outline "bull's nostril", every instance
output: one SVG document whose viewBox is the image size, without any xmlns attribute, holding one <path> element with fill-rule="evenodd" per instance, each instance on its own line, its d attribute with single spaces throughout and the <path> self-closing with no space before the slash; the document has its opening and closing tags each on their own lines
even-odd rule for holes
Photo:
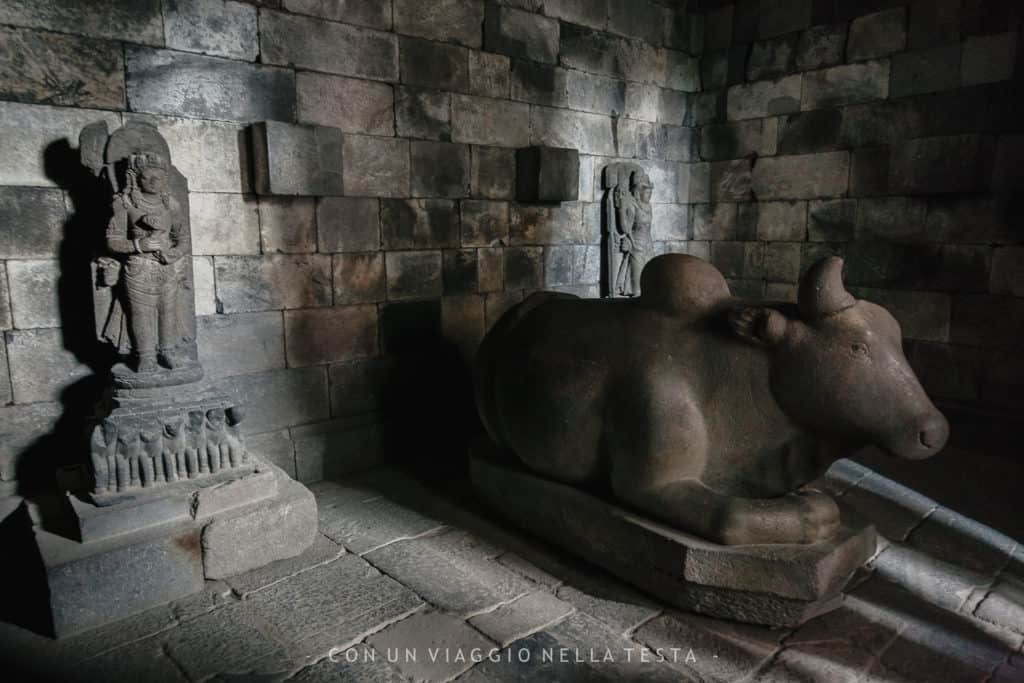
<svg viewBox="0 0 1024 683">
<path fill-rule="evenodd" d="M 932 444 L 929 441 L 929 433 L 925 430 L 919 431 L 919 441 L 921 445 L 927 448 L 932 448 Z"/>
</svg>

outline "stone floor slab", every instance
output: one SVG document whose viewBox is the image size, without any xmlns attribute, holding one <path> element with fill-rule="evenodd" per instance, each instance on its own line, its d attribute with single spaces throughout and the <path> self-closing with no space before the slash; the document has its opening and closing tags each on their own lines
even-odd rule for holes
<svg viewBox="0 0 1024 683">
<path fill-rule="evenodd" d="M 337 543 L 341 544 L 354 553 L 363 554 L 397 540 L 412 538 L 442 527 L 441 523 L 379 496 L 365 500 L 349 499 L 320 509 L 320 523 L 323 533 Z"/>
<path fill-rule="evenodd" d="M 503 647 L 514 641 L 553 625 L 574 611 L 572 605 L 557 598 L 551 593 L 544 591 L 537 591 L 523 596 L 490 611 L 477 615 L 469 620 L 473 626 Z"/>
<path fill-rule="evenodd" d="M 239 596 L 244 598 L 254 592 L 307 570 L 337 559 L 345 553 L 345 549 L 319 532 L 311 547 L 301 554 L 293 558 L 276 561 L 257 569 L 226 579 L 227 583 Z"/>
<path fill-rule="evenodd" d="M 467 670 L 484 655 L 493 648 L 494 644 L 460 619 L 434 611 L 425 611 L 396 623 L 368 638 L 368 642 L 377 652 L 393 653 L 396 667 L 406 676 L 413 680 L 439 682 L 450 680 Z"/>
<path fill-rule="evenodd" d="M 1017 542 L 993 529 L 941 506 L 907 537 L 907 543 L 939 560 L 992 576 L 1005 568 L 1011 562 L 1011 555 L 1017 547 Z"/>
<path fill-rule="evenodd" d="M 571 604 L 577 609 L 598 620 L 620 635 L 626 635 L 661 612 L 662 608 L 654 602 L 616 581 L 610 579 L 607 583 L 590 581 L 583 585 L 564 585 L 558 588 L 556 595 Z"/>
<path fill-rule="evenodd" d="M 841 504 L 851 507 L 864 517 L 869 518 L 881 535 L 892 541 L 904 541 L 909 533 L 938 508 L 937 502 L 868 469 L 868 474 L 849 487 L 838 499 Z"/>
</svg>

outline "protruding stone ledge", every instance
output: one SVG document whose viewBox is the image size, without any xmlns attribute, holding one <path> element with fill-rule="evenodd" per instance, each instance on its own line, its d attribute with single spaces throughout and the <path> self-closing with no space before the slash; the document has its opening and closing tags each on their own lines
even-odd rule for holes
<svg viewBox="0 0 1024 683">
<path fill-rule="evenodd" d="M 321 126 L 303 126 L 274 121 L 255 123 L 251 128 L 256 192 L 262 195 L 342 195 L 342 160 L 343 136 L 339 129 Z"/>
</svg>

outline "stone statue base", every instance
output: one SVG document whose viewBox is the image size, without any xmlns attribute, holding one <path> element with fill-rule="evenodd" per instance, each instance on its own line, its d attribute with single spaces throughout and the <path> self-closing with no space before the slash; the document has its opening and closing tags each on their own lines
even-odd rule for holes
<svg viewBox="0 0 1024 683">
<path fill-rule="evenodd" d="M 853 573 L 871 557 L 876 547 L 876 531 L 845 517 L 843 527 L 832 540 L 811 544 L 721 546 L 686 534 L 578 489 L 533 475 L 513 460 L 506 459 L 486 437 L 471 446 L 470 469 L 472 481 L 480 497 L 508 521 L 598 566 L 675 607 L 712 616 L 750 623 L 794 627 L 841 604 L 840 590 Z"/>
<path fill-rule="evenodd" d="M 197 480 L 176 482 L 138 499 L 102 507 L 69 492 L 53 506 L 61 512 L 26 506 L 26 518 L 33 521 L 34 542 L 45 573 L 54 636 L 60 638 L 106 624 L 200 591 L 206 581 L 220 579 L 300 554 L 314 542 L 318 522 L 316 503 L 312 493 L 278 468 L 252 456 L 246 472 L 235 470 Z"/>
</svg>

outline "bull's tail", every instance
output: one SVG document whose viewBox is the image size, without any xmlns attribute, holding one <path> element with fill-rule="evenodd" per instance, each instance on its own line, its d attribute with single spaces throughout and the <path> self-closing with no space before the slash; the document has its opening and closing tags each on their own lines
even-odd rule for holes
<svg viewBox="0 0 1024 683">
<path fill-rule="evenodd" d="M 473 368 L 473 381 L 476 407 L 481 420 L 490 438 L 499 446 L 508 447 L 509 443 L 502 428 L 502 422 L 498 418 L 495 379 L 498 361 L 507 337 L 523 320 L 528 314 L 541 305 L 553 299 L 579 298 L 570 294 L 544 291 L 533 293 L 522 302 L 507 310 L 484 337 L 476 353 Z"/>
</svg>

